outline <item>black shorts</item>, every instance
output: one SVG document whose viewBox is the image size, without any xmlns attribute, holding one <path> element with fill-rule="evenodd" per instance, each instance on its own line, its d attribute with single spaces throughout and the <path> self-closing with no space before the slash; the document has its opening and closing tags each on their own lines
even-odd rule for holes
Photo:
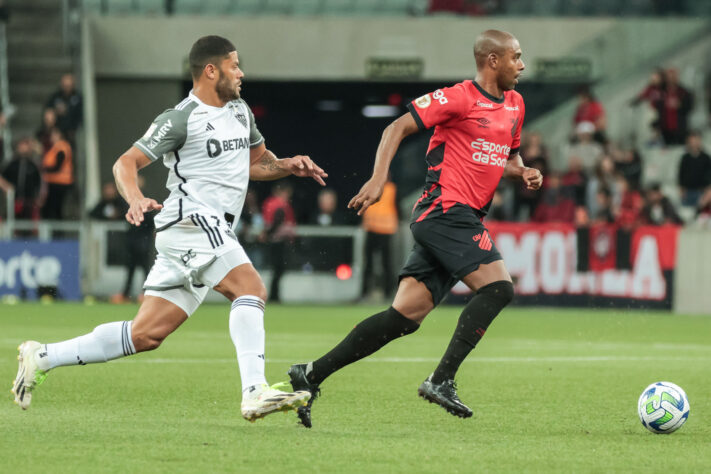
<svg viewBox="0 0 711 474">
<path fill-rule="evenodd" d="M 431 293 L 435 305 L 438 305 L 456 283 L 470 273 L 478 269 L 481 264 L 486 264 L 502 259 L 483 223 L 471 208 L 456 205 L 445 214 L 429 217 L 419 222 L 413 222 L 410 227 L 415 240 L 414 247 L 399 275 L 399 279 L 409 276 L 423 282 Z"/>
</svg>

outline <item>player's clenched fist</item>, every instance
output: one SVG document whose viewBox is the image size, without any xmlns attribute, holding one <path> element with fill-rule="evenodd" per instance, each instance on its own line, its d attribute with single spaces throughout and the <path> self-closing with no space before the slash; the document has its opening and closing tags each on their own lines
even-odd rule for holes
<svg viewBox="0 0 711 474">
<path fill-rule="evenodd" d="M 144 197 L 145 198 L 138 199 L 131 202 L 129 209 L 125 216 L 127 221 L 131 224 L 136 226 L 140 226 L 144 219 L 144 213 L 156 210 L 160 210 L 163 206 L 153 199 Z"/>
<path fill-rule="evenodd" d="M 348 205 L 348 208 L 352 208 L 358 210 L 358 216 L 362 215 L 369 206 L 379 201 L 384 189 L 384 183 L 376 182 L 371 179 L 364 184 L 358 194 L 352 198 Z"/>
<path fill-rule="evenodd" d="M 532 168 L 527 168 L 523 171 L 522 178 L 528 190 L 538 190 L 542 185 L 543 181 L 543 177 L 541 173 L 538 169 Z"/>
<path fill-rule="evenodd" d="M 326 186 L 323 178 L 327 178 L 328 174 L 311 160 L 310 157 L 302 155 L 298 155 L 288 159 L 288 166 L 293 175 L 300 177 L 311 177 L 321 185 Z"/>
</svg>

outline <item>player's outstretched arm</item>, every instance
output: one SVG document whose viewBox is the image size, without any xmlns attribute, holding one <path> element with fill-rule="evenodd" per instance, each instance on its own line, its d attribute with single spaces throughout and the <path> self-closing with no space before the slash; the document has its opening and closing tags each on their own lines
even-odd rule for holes
<svg viewBox="0 0 711 474">
<path fill-rule="evenodd" d="M 117 160 L 113 166 L 113 172 L 117 186 L 119 192 L 129 205 L 129 209 L 124 217 L 131 225 L 140 226 L 144 219 L 144 213 L 154 210 L 159 210 L 163 206 L 153 199 L 145 197 L 138 186 L 137 181 L 138 170 L 143 168 L 152 162 L 141 150 L 134 146 L 129 149 L 120 157 Z"/>
<path fill-rule="evenodd" d="M 272 152 L 267 149 L 265 144 L 263 143 L 258 146 L 250 150 L 250 179 L 256 181 L 267 181 L 279 179 L 290 175 L 294 175 L 300 177 L 311 177 L 321 185 L 325 186 L 324 178 L 328 178 L 328 174 L 311 160 L 309 156 L 299 155 L 289 158 L 278 159 Z"/>
<path fill-rule="evenodd" d="M 377 202 L 380 198 L 387 180 L 389 168 L 393 158 L 401 142 L 405 137 L 419 131 L 416 121 L 411 114 L 408 113 L 403 115 L 394 121 L 384 130 L 377 150 L 373 173 L 371 177 L 362 187 L 358 193 L 349 201 L 348 208 L 358 209 L 358 215 L 362 215 L 369 206 Z"/>
<path fill-rule="evenodd" d="M 517 152 L 514 156 L 509 158 L 504 171 L 504 178 L 523 181 L 527 188 L 531 190 L 538 190 L 541 186 L 543 182 L 543 177 L 540 171 L 537 169 L 524 166 L 521 156 Z"/>
</svg>

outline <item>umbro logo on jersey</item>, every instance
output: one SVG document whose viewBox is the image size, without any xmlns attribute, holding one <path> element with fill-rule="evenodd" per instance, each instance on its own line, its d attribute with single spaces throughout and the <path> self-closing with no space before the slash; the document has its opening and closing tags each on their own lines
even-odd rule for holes
<svg viewBox="0 0 711 474">
<path fill-rule="evenodd" d="M 483 250 L 487 251 L 491 250 L 492 246 L 491 240 L 487 231 L 481 233 L 473 236 L 473 241 L 479 243 L 479 247 Z"/>
<path fill-rule="evenodd" d="M 215 129 L 213 125 L 208 122 L 206 129 L 206 131 L 214 131 Z"/>
<path fill-rule="evenodd" d="M 488 126 L 491 122 L 487 119 L 482 117 L 483 118 L 476 118 L 475 121 L 479 123 L 479 127 L 484 128 L 488 128 Z"/>
</svg>

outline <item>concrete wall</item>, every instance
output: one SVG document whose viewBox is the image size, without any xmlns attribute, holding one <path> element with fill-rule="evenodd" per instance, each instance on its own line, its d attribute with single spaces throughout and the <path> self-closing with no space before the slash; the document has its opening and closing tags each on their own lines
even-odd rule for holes
<svg viewBox="0 0 711 474">
<path fill-rule="evenodd" d="M 120 79 L 98 79 L 96 83 L 99 165 L 101 182 L 112 181 L 111 167 L 114 161 L 133 144 L 133 142 L 142 136 L 155 117 L 168 107 L 177 103 L 182 95 L 182 84 L 180 80 L 173 79 L 155 80 Z M 140 172 L 146 177 L 148 191 L 152 198 L 161 199 L 166 197 L 165 184 L 167 170 L 161 162 L 150 165 Z"/>
<path fill-rule="evenodd" d="M 194 39 L 207 34 L 217 34 L 232 39 L 240 54 L 247 77 L 266 79 L 364 79 L 366 59 L 374 57 L 420 58 L 424 60 L 423 79 L 461 79 L 473 76 L 475 70 L 472 49 L 476 36 L 485 29 L 496 28 L 514 32 L 523 46 L 524 59 L 532 63 L 537 58 L 555 58 L 575 54 L 582 45 L 599 36 L 617 23 L 612 19 L 522 19 L 500 18 L 475 19 L 469 18 L 333 18 L 303 19 L 271 17 L 222 19 L 201 17 L 143 18 L 97 17 L 92 20 L 96 74 L 100 76 L 123 77 L 181 77 L 186 56 Z"/>
<path fill-rule="evenodd" d="M 711 315 L 711 228 L 704 229 L 698 228 L 686 228 L 680 231 L 678 243 L 674 285 L 674 311 L 683 314 L 702 314 Z"/>
</svg>

